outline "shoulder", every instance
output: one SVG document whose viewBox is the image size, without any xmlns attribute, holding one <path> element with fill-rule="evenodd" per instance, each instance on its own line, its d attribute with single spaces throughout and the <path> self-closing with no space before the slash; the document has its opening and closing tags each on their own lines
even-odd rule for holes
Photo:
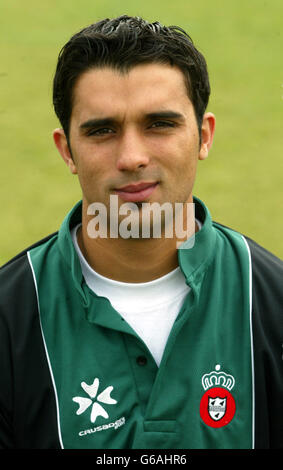
<svg viewBox="0 0 283 470">
<path fill-rule="evenodd" d="M 245 239 L 250 250 L 253 270 L 254 275 L 260 278 L 262 276 L 266 277 L 267 274 L 270 280 L 277 281 L 279 275 L 279 279 L 283 274 L 283 260 L 282 260 L 271 252 L 261 246 L 249 237 L 242 235 Z"/>
<path fill-rule="evenodd" d="M 282 353 L 282 344 L 283 339 L 282 335 L 283 327 L 283 261 L 271 252 L 246 235 L 240 234 L 244 241 L 249 255 L 250 273 L 250 302 L 255 353 L 259 358 L 258 363 L 262 362 L 263 357 L 268 357 L 274 368 L 282 374 L 283 370 Z M 282 389 L 282 379 L 281 381 L 280 390 Z"/>
<path fill-rule="evenodd" d="M 272 253 L 264 248 L 248 237 L 244 237 L 250 252 L 252 277 L 252 284 L 254 297 L 254 302 L 258 301 L 259 307 L 262 302 L 269 304 L 269 310 L 276 307 L 279 311 L 283 319 L 283 291 L 282 287 L 283 275 L 283 261 Z"/>
<path fill-rule="evenodd" d="M 283 261 L 281 259 L 249 237 L 222 224 L 216 223 L 218 228 L 227 234 L 237 234 L 237 239 L 243 239 L 242 247 L 247 250 L 250 266 L 250 287 L 254 321 L 268 323 L 269 327 L 273 327 L 279 333 L 278 329 L 283 328 Z"/>
<path fill-rule="evenodd" d="M 258 282 L 263 281 L 263 279 L 268 279 L 269 283 L 278 283 L 282 279 L 283 271 L 283 260 L 281 259 L 249 237 L 244 234 L 222 224 L 215 222 L 217 228 L 230 234 L 237 234 L 238 238 L 240 237 L 245 243 L 247 249 L 250 256 L 252 272 L 253 276 Z"/>
<path fill-rule="evenodd" d="M 5 265 L 0 266 L 0 275 L 3 275 L 4 272 L 5 274 L 8 268 L 8 272 L 10 268 L 10 266 L 14 265 L 19 259 L 23 259 L 31 249 L 36 248 L 36 247 L 41 245 L 48 241 L 53 237 L 59 233 L 57 232 L 53 232 L 55 233 L 50 234 L 31 245 L 20 252 L 4 264 Z"/>
<path fill-rule="evenodd" d="M 251 288 L 254 328 L 266 340 L 268 335 L 274 342 L 277 338 L 278 352 L 281 351 L 283 324 L 283 261 L 272 253 L 264 248 L 248 237 L 245 237 L 250 252 L 251 266 Z"/>
<path fill-rule="evenodd" d="M 18 264 L 26 258 L 28 252 L 34 248 L 38 247 L 38 246 L 42 245 L 56 235 L 57 235 L 58 232 L 54 232 L 26 248 L 20 252 L 4 264 L 4 265 L 0 266 L 0 276 L 4 277 L 16 268 Z"/>
<path fill-rule="evenodd" d="M 7 314 L 12 315 L 13 311 L 18 313 L 23 311 L 24 305 L 33 304 L 36 300 L 36 295 L 34 287 L 33 276 L 28 257 L 28 252 L 32 249 L 45 243 L 53 237 L 57 233 L 53 233 L 33 244 L 19 253 L 2 266 L 0 268 L 0 315 Z"/>
</svg>

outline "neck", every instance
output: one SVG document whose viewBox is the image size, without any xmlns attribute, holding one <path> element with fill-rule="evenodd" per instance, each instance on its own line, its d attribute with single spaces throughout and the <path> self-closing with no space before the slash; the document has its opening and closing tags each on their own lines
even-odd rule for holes
<svg viewBox="0 0 283 470">
<path fill-rule="evenodd" d="M 83 255 L 91 267 L 98 273 L 105 277 L 122 282 L 133 283 L 139 283 L 148 282 L 163 276 L 178 267 L 178 255 L 177 244 L 185 240 L 198 230 L 195 220 L 191 221 L 191 228 L 190 233 L 187 232 L 183 239 L 176 239 L 176 236 L 169 238 L 165 237 L 140 239 L 132 238 L 127 239 L 123 238 L 90 238 L 87 231 L 87 225 L 89 221 L 89 217 L 83 209 L 82 221 L 82 225 L 77 233 L 77 237 L 78 243 Z"/>
</svg>

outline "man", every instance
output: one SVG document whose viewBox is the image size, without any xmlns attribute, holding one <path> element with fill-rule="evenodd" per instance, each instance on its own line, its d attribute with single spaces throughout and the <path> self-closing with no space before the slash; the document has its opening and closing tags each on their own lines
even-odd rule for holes
<svg viewBox="0 0 283 470">
<path fill-rule="evenodd" d="M 206 111 L 210 89 L 205 59 L 196 49 L 188 35 L 178 27 L 165 27 L 158 23 L 150 24 L 142 19 L 124 16 L 94 24 L 74 35 L 61 51 L 54 79 L 54 106 L 62 127 L 54 131 L 54 140 L 59 152 L 73 174 L 78 175 L 83 198 L 69 213 L 58 231 L 18 255 L 1 269 L 0 323 L 0 444 L 2 448 L 151 449 L 219 449 L 283 448 L 282 280 L 283 266 L 281 261 L 246 237 L 213 221 L 205 204 L 193 195 L 198 160 L 206 160 L 213 141 L 216 117 Z"/>
</svg>

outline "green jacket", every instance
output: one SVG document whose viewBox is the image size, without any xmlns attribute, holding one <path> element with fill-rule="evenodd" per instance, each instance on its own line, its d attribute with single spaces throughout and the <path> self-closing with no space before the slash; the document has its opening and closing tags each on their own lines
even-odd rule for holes
<svg viewBox="0 0 283 470">
<path fill-rule="evenodd" d="M 173 326 L 159 368 L 142 340 L 112 306 L 107 298 L 96 296 L 84 282 L 79 261 L 71 239 L 70 229 L 81 220 L 81 201 L 67 215 L 59 231 L 40 241 L 17 256 L 0 269 L 0 448 L 67 449 L 228 449 L 283 448 L 283 366 L 282 355 L 283 333 L 283 262 L 246 237 L 212 220 L 207 207 L 195 197 L 196 216 L 204 225 L 196 235 L 194 247 L 178 251 L 180 267 L 191 289 Z"/>
</svg>

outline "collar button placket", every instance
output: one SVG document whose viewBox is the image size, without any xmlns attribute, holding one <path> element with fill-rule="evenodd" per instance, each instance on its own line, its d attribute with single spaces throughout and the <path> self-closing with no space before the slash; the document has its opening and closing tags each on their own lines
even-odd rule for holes
<svg viewBox="0 0 283 470">
<path fill-rule="evenodd" d="M 139 366 L 145 366 L 147 363 L 147 358 L 145 356 L 141 355 L 139 355 L 138 357 L 137 355 L 136 361 Z"/>
</svg>

